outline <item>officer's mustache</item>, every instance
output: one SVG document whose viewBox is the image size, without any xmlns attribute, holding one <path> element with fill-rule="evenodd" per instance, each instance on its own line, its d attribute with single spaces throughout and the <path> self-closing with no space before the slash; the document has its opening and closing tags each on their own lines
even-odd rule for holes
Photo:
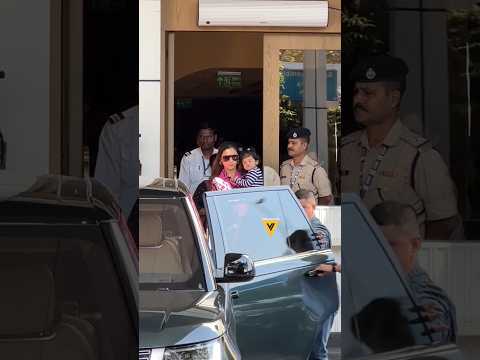
<svg viewBox="0 0 480 360">
<path fill-rule="evenodd" d="M 368 112 L 368 110 L 360 104 L 355 104 L 354 107 L 354 111 L 361 110 L 366 111 L 364 112 Z"/>
</svg>

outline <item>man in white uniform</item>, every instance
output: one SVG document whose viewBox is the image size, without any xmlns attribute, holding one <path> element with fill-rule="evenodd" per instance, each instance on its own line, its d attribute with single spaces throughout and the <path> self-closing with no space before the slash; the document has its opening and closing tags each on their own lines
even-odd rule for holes
<svg viewBox="0 0 480 360">
<path fill-rule="evenodd" d="M 111 115 L 102 130 L 99 141 L 99 148 L 95 171 L 95 178 L 103 183 L 111 192 L 115 197 L 120 205 L 125 218 L 128 218 L 137 199 L 138 195 L 138 182 L 140 170 L 139 153 L 139 124 L 138 105 L 125 111 Z"/>
<path fill-rule="evenodd" d="M 201 182 L 208 179 L 211 175 L 210 156 L 217 153 L 217 150 L 214 146 L 217 139 L 217 136 L 214 129 L 206 123 L 200 125 L 197 137 L 197 144 L 199 147 L 189 152 L 185 153 L 181 161 L 180 167 L 179 180 L 183 182 L 188 188 L 191 194 L 194 194 L 196 189 Z"/>
</svg>

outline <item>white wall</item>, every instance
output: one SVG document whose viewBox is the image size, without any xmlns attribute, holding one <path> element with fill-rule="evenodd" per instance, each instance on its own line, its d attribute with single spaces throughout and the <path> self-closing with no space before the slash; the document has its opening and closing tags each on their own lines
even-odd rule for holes
<svg viewBox="0 0 480 360">
<path fill-rule="evenodd" d="M 329 230 L 331 234 L 332 240 L 332 250 L 335 256 L 336 262 L 341 263 L 341 206 L 317 206 L 316 211 L 316 215 L 322 224 L 324 224 Z M 341 307 L 340 307 L 335 317 L 334 322 L 332 329 L 332 332 L 341 332 Z M 340 298 L 341 296 L 341 274 L 336 274 L 337 284 Z M 341 298 L 340 303 L 341 305 Z"/>
<path fill-rule="evenodd" d="M 142 167 L 142 177 L 151 178 L 157 178 L 160 174 L 160 117 L 161 111 L 160 107 L 161 63 L 161 0 L 141 0 L 139 3 L 139 10 L 140 16 L 139 27 L 139 128 L 141 136 L 139 142 L 139 154 Z"/>
<path fill-rule="evenodd" d="M 316 211 L 316 215 L 322 224 L 324 224 L 329 230 L 331 234 L 332 238 L 332 246 L 341 246 L 341 206 L 317 206 Z"/>
<path fill-rule="evenodd" d="M 50 115 L 50 0 L 29 1 L 25 0 L 0 0 L 0 70 L 6 71 L 6 78 L 0 81 L 0 128 L 4 135 L 7 145 L 7 166 L 5 170 L 0 170 L 0 182 L 15 182 L 15 175 L 19 178 L 49 173 Z"/>
<path fill-rule="evenodd" d="M 480 302 L 480 287 L 477 285 L 480 278 L 480 264 L 478 260 L 480 256 L 480 244 L 477 242 L 460 242 L 456 243 L 448 242 L 443 242 L 425 241 L 418 256 L 419 263 L 430 276 L 434 283 L 445 290 L 456 307 L 456 316 L 459 335 L 470 336 L 476 336 L 480 335 L 480 310 L 478 306 Z"/>
</svg>

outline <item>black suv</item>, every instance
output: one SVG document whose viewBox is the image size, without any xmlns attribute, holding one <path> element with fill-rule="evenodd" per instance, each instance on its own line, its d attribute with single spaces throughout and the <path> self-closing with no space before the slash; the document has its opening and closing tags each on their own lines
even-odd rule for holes
<svg viewBox="0 0 480 360">
<path fill-rule="evenodd" d="M 70 359 L 87 360 L 104 359 L 113 360 L 137 358 L 138 330 L 137 300 L 138 296 L 138 253 L 117 205 L 108 191 L 95 180 L 56 176 L 46 176 L 40 178 L 29 190 L 0 201 L 0 280 L 1 286 L 0 307 L 0 359 L 31 359 L 39 360 Z"/>
<path fill-rule="evenodd" d="M 293 192 L 287 187 L 248 188 L 222 192 L 209 192 L 205 194 L 206 211 L 209 237 L 206 237 L 192 200 L 183 184 L 172 179 L 160 179 L 140 190 L 140 269 L 139 273 L 140 297 L 140 359 L 150 360 L 191 359 L 307 359 L 316 341 L 315 331 L 338 307 L 337 283 L 334 276 L 312 277 L 310 272 L 319 265 L 333 260 L 332 250 L 313 250 L 313 230 Z"/>
</svg>

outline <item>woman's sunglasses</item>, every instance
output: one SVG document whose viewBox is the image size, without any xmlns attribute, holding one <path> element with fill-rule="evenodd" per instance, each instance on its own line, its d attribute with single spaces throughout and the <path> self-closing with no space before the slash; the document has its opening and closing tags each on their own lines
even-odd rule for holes
<svg viewBox="0 0 480 360">
<path fill-rule="evenodd" d="M 222 155 L 222 160 L 225 162 L 229 161 L 230 159 L 236 162 L 238 162 L 239 159 L 239 155 L 224 155 L 223 157 Z"/>
</svg>

